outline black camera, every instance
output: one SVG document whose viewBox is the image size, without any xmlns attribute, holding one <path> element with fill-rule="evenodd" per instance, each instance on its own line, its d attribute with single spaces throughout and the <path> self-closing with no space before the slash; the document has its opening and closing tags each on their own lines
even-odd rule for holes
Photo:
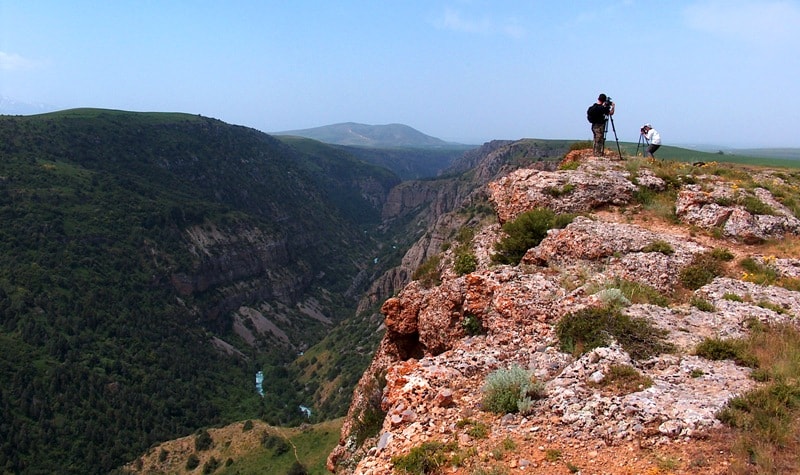
<svg viewBox="0 0 800 475">
<path fill-rule="evenodd" d="M 608 96 L 606 101 L 603 104 L 604 107 L 610 107 L 612 104 L 613 106 L 613 101 L 611 97 L 609 96 Z"/>
<path fill-rule="evenodd" d="M 640 133 L 642 134 L 646 134 L 647 132 L 646 127 L 644 126 L 640 128 Z"/>
</svg>

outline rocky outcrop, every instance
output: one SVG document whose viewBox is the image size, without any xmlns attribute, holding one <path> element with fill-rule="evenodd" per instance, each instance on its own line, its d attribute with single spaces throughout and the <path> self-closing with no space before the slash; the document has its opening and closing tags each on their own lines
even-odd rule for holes
<svg viewBox="0 0 800 475">
<path fill-rule="evenodd" d="M 777 201 L 770 191 L 765 188 L 757 187 L 752 190 L 745 190 L 732 183 L 715 180 L 704 186 L 698 185 L 688 185 L 679 193 L 676 205 L 676 214 L 683 222 L 706 229 L 720 229 L 724 236 L 736 238 L 743 241 L 756 243 L 769 239 L 779 238 L 787 234 L 798 234 L 800 230 L 800 222 L 787 207 Z"/>
<path fill-rule="evenodd" d="M 718 247 L 733 248 L 740 257 L 751 257 L 789 278 L 799 274 L 800 259 L 765 257 L 738 241 L 750 235 L 769 235 L 763 220 L 755 219 L 734 233 L 699 235 L 691 228 L 647 217 L 639 220 L 630 212 L 618 213 L 616 206 L 635 209 L 634 194 L 641 189 L 664 190 L 667 184 L 647 167 L 628 172 L 619 161 L 583 156 L 576 170 L 547 171 L 528 169 L 514 171 L 489 183 L 488 189 L 500 223 L 536 207 L 583 214 L 563 229 L 553 230 L 515 266 L 491 265 L 492 244 L 504 236 L 497 223 L 481 228 L 470 245 L 479 267 L 465 276 L 452 271 L 452 250 L 442 253 L 441 284 L 429 289 L 414 281 L 382 305 L 387 330 L 371 364 L 358 385 L 338 446 L 330 456 L 328 469 L 337 473 L 380 474 L 392 472 L 392 458 L 431 440 L 456 443 L 489 454 L 491 446 L 460 429 L 464 420 L 477 420 L 488 426 L 496 444 L 504 437 L 545 442 L 566 441 L 599 451 L 634 443 L 641 447 L 661 447 L 703 436 L 721 426 L 715 416 L 730 398 L 756 386 L 749 370 L 730 361 L 710 361 L 693 355 L 693 348 L 705 337 L 729 338 L 746 335 L 754 318 L 766 323 L 790 323 L 800 314 L 800 295 L 794 291 L 722 276 L 692 292 L 694 297 L 708 302 L 708 311 L 688 305 L 689 298 L 674 299 L 666 306 L 627 303 L 621 312 L 663 330 L 673 351 L 637 360 L 615 342 L 577 357 L 561 351 L 554 326 L 566 315 L 604 303 L 608 289 L 621 280 L 650 288 L 670 297 L 681 284 L 681 271 L 692 264 L 694 257 Z M 481 388 L 489 372 L 517 365 L 531 371 L 544 385 L 545 397 L 535 402 L 529 414 L 494 415 L 481 410 Z M 716 211 L 694 186 L 686 185 L 678 194 L 678 217 L 693 224 L 723 222 L 711 218 Z M 625 393 L 607 393 L 597 388 L 614 365 L 629 365 L 653 383 Z M 785 224 L 769 228 L 793 233 L 794 216 L 762 191 L 751 192 L 773 208 Z M 363 422 L 378 414 L 385 417 L 378 431 L 368 431 Z M 537 468 L 537 461 L 513 460 L 513 468 Z M 480 321 L 481 333 L 468 333 L 467 321 Z"/>
</svg>

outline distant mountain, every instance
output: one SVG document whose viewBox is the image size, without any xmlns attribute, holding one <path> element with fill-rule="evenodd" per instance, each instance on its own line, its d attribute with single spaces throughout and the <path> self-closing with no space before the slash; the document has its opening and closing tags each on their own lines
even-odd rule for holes
<svg viewBox="0 0 800 475">
<path fill-rule="evenodd" d="M 370 125 L 348 122 L 307 129 L 295 130 L 274 133 L 274 135 L 292 135 L 315 139 L 330 144 L 369 147 L 383 147 L 447 148 L 456 147 L 463 147 L 463 145 L 451 143 L 442 140 L 425 134 L 413 128 L 402 124 Z"/>
</svg>

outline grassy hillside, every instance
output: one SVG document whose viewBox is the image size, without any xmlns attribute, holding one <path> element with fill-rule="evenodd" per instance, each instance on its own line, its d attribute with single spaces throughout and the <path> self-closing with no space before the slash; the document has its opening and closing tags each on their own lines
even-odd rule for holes
<svg viewBox="0 0 800 475">
<path fill-rule="evenodd" d="M 140 473 L 169 473 L 173 474 L 196 473 L 237 474 L 241 475 L 302 473 L 295 470 L 301 465 L 309 475 L 323 475 L 328 473 L 325 467 L 327 456 L 337 443 L 343 419 L 335 420 L 294 428 L 282 428 L 270 426 L 260 421 L 250 420 L 208 430 L 152 447 L 147 453 L 125 467 L 125 472 Z"/>
<path fill-rule="evenodd" d="M 232 330 L 231 309 L 244 305 L 268 309 L 283 320 L 291 341 L 312 345 L 329 331 L 331 326 L 307 315 L 295 305 L 310 296 L 321 302 L 323 313 L 335 323 L 352 313 L 354 277 L 363 270 L 377 244 L 371 230 L 379 215 L 375 200 L 398 179 L 386 172 L 333 151 L 326 164 L 323 152 L 307 155 L 259 132 L 198 116 L 84 109 L 24 117 L 0 117 L 0 320 L 0 472 L 104 473 L 139 454 L 153 443 L 194 432 L 199 427 L 260 416 L 277 424 L 303 421 L 296 404 L 305 402 L 287 367 L 297 352 L 268 338 L 248 346 Z M 214 277 L 231 259 L 248 248 L 214 250 L 222 255 L 202 255 L 188 241 L 186 230 L 193 227 L 232 236 L 258 231 L 265 240 L 285 246 L 278 262 L 263 264 L 264 271 L 250 270 L 246 281 L 223 275 L 218 283 L 198 287 L 189 294 L 176 291 L 174 276 Z M 266 372 L 269 391 L 263 400 L 253 390 L 253 374 L 261 368 Z M 210 342 L 216 337 L 234 344 L 240 356 L 221 353 Z"/>
</svg>

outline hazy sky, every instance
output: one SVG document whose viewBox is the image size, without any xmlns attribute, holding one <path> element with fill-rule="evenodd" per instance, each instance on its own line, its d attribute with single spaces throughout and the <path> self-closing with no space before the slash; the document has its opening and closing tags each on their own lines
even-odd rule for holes
<svg viewBox="0 0 800 475">
<path fill-rule="evenodd" d="M 619 140 L 638 142 L 639 126 L 649 121 L 661 134 L 665 144 L 717 144 L 723 146 L 800 146 L 800 0 L 592 0 L 513 1 L 509 0 L 280 0 L 185 0 L 0 0 L 0 96 L 17 101 L 48 104 L 54 108 L 95 107 L 140 111 L 177 111 L 204 115 L 270 132 L 313 127 L 348 121 L 370 124 L 403 123 L 441 139 L 479 144 L 492 139 L 543 138 L 589 139 L 592 134 L 584 112 L 601 91 L 610 95 L 618 105 L 615 123 Z"/>
</svg>

